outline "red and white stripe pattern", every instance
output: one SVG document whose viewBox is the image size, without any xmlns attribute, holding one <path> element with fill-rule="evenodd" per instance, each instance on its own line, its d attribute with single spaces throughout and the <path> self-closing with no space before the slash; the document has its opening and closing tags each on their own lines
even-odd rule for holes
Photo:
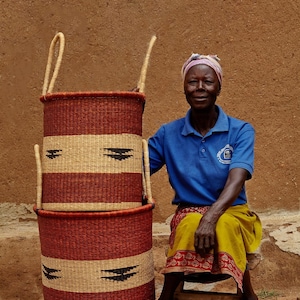
<svg viewBox="0 0 300 300">
<path fill-rule="evenodd" d="M 140 206 L 142 198 L 142 117 L 144 102 L 144 97 L 142 93 L 122 92 L 100 92 L 88 93 L 60 93 L 46 95 L 40 98 L 44 105 L 44 133 L 42 163 L 43 175 L 43 184 L 42 207 L 47 210 L 60 211 L 106 211 L 128 209 Z"/>
</svg>

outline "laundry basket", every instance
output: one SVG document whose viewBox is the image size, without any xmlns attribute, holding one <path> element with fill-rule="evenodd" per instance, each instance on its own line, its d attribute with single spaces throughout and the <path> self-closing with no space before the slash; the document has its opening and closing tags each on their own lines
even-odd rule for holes
<svg viewBox="0 0 300 300">
<path fill-rule="evenodd" d="M 145 96 L 143 92 L 145 67 L 149 58 L 149 53 L 155 39 L 151 40 L 138 85 L 139 92 L 124 91 L 120 92 L 74 92 L 52 93 L 53 88 L 60 65 L 64 48 L 64 37 L 63 33 L 58 33 L 51 42 L 49 53 L 42 95 L 40 99 L 44 106 L 44 132 L 41 162 L 42 178 L 42 203 L 43 209 L 54 211 L 107 211 L 129 209 L 141 206 L 143 197 L 142 174 L 142 116 L 145 103 Z M 59 53 L 51 80 L 49 84 L 49 74 L 55 45 L 60 42 Z"/>
<path fill-rule="evenodd" d="M 38 216 L 41 248 L 42 279 L 44 300 L 59 300 L 63 299 L 74 300 L 89 300 L 93 299 L 102 300 L 154 300 L 154 270 L 152 252 L 152 211 L 154 204 L 150 203 L 140 207 L 121 211 L 107 212 L 59 212 L 35 209 Z"/>
<path fill-rule="evenodd" d="M 140 93 L 128 92 L 97 92 L 91 93 L 84 92 L 80 93 L 59 93 L 46 95 L 40 98 L 44 105 L 44 133 L 42 157 L 43 175 L 43 208 L 47 210 L 64 211 L 101 211 L 125 209 L 141 206 L 142 200 L 142 117 L 144 102 L 144 95 Z"/>
</svg>

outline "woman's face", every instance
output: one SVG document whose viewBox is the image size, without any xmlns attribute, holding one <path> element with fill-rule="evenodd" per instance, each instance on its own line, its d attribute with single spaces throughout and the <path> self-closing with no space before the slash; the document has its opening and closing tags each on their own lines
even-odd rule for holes
<svg viewBox="0 0 300 300">
<path fill-rule="evenodd" d="M 185 77 L 184 84 L 184 92 L 186 96 L 187 101 L 192 109 L 199 110 L 205 110 L 209 109 L 213 107 L 215 103 L 220 91 L 220 87 L 219 82 L 217 76 L 215 72 L 212 68 L 208 66 L 203 64 L 199 64 L 192 67 L 187 73 Z"/>
</svg>

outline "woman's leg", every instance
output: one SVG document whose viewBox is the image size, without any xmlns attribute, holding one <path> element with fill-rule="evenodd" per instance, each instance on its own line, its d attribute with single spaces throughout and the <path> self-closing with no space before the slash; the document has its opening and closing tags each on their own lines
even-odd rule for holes
<svg viewBox="0 0 300 300">
<path fill-rule="evenodd" d="M 173 300 L 174 295 L 175 291 L 179 284 L 183 279 L 183 273 L 166 273 L 164 279 L 164 284 L 161 295 L 160 294 L 159 300 Z"/>
<path fill-rule="evenodd" d="M 247 300 L 257 300 L 258 298 L 254 291 L 252 287 L 250 276 L 250 274 L 249 270 L 246 270 L 244 274 L 243 281 L 243 289 L 242 298 L 240 299 Z"/>
</svg>

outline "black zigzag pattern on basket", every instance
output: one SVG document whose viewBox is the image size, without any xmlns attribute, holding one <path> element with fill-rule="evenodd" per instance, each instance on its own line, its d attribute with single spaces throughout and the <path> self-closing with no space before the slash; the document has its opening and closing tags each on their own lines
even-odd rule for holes
<svg viewBox="0 0 300 300">
<path fill-rule="evenodd" d="M 117 275 L 107 276 L 103 276 L 100 278 L 102 278 L 114 281 L 125 281 L 129 279 L 131 277 L 137 274 L 139 272 L 129 272 L 132 270 L 138 267 L 139 266 L 132 266 L 128 267 L 122 268 L 107 270 L 102 270 L 102 272 L 104 272 L 116 274 Z"/>
<path fill-rule="evenodd" d="M 62 154 L 59 153 L 63 151 L 60 149 L 50 149 L 52 150 L 47 150 L 47 154 L 46 155 L 49 159 L 53 159 L 58 157 L 62 155 Z"/>
<path fill-rule="evenodd" d="M 109 151 L 113 153 L 111 154 L 103 154 L 105 155 L 121 161 L 122 160 L 129 159 L 127 158 L 134 156 L 131 154 L 125 154 L 132 151 L 133 151 L 133 149 L 125 148 L 104 148 L 104 149 Z"/>
<path fill-rule="evenodd" d="M 48 280 L 52 280 L 61 278 L 61 276 L 54 275 L 54 273 L 60 272 L 62 270 L 50 268 L 47 267 L 43 264 L 42 263 L 43 269 L 43 273 Z"/>
</svg>

